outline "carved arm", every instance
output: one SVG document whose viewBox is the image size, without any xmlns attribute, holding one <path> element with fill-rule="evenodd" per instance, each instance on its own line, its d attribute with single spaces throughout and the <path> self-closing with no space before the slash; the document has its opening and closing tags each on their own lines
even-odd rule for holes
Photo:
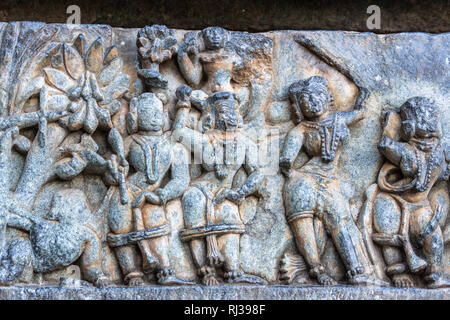
<svg viewBox="0 0 450 320">
<path fill-rule="evenodd" d="M 190 85 L 197 86 L 200 84 L 203 74 L 203 69 L 200 60 L 198 56 L 199 50 L 196 38 L 196 34 L 187 34 L 183 42 L 180 46 L 178 52 L 177 59 L 180 71 L 188 84 Z"/>
<path fill-rule="evenodd" d="M 288 175 L 293 163 L 298 155 L 302 147 L 304 137 L 302 131 L 297 127 L 293 127 L 289 132 L 286 137 L 282 150 L 279 164 L 282 171 L 285 175 Z"/>
</svg>

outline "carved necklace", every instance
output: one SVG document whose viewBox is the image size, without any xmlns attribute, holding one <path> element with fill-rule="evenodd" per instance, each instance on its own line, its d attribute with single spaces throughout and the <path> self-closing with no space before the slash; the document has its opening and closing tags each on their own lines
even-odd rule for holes
<svg viewBox="0 0 450 320">
<path fill-rule="evenodd" d="M 423 141 L 412 138 L 411 141 L 414 147 L 415 156 L 417 160 L 417 173 L 415 181 L 415 188 L 420 192 L 425 191 L 428 187 L 431 177 L 432 170 L 438 165 L 437 156 L 436 150 L 440 147 L 440 143 L 438 139 L 437 142 L 431 141 Z"/>
<path fill-rule="evenodd" d="M 160 142 L 157 142 L 152 148 L 149 144 L 143 137 L 137 136 L 133 136 L 133 138 L 138 144 L 141 148 L 144 154 L 146 168 L 145 172 L 147 180 L 150 184 L 156 183 L 159 179 L 158 158 L 159 160 L 160 154 L 159 145 L 167 140 L 163 138 Z"/>
<path fill-rule="evenodd" d="M 227 140 L 219 138 L 213 136 L 212 140 L 212 144 L 216 161 L 215 166 L 215 170 L 216 176 L 220 179 L 224 179 L 228 174 L 227 170 L 227 166 L 233 164 L 233 160 L 228 158 L 226 154 L 236 155 L 237 149 L 237 144 L 236 137 Z M 221 161 L 217 161 L 217 155 L 221 153 Z"/>
<path fill-rule="evenodd" d="M 334 113 L 332 119 L 324 120 L 320 122 L 314 122 L 306 121 L 302 123 L 307 127 L 313 129 L 318 130 L 321 141 L 321 158 L 325 161 L 329 162 L 334 160 L 339 142 L 342 137 L 342 133 L 340 129 L 340 118 L 337 113 Z"/>
</svg>

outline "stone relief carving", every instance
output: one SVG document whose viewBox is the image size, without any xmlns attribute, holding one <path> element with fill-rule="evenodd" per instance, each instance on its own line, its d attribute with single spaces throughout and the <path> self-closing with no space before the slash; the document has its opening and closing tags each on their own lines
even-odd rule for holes
<svg viewBox="0 0 450 320">
<path fill-rule="evenodd" d="M 447 144 L 448 117 L 438 108 L 447 108 L 445 94 L 436 103 L 425 97 L 404 98 L 404 103 L 381 94 L 380 84 L 364 73 L 364 67 L 327 45 L 321 34 L 288 32 L 257 34 L 234 32 L 217 27 L 188 32 L 154 24 L 138 30 L 117 30 L 104 26 L 67 26 L 26 23 L 0 24 L 1 117 L 0 122 L 0 204 L 0 284 L 58 284 L 68 286 L 156 285 L 289 284 L 419 287 L 448 288 L 448 225 L 450 154 Z M 348 42 L 351 35 L 338 35 Z M 386 104 L 402 106 L 385 108 Z"/>
<path fill-rule="evenodd" d="M 443 262 L 444 242 L 441 228 L 445 226 L 449 206 L 448 192 L 433 189 L 439 180 L 448 180 L 449 168 L 441 142 L 441 132 L 436 108 L 432 100 L 422 97 L 414 97 L 407 100 L 400 108 L 400 112 L 386 111 L 383 120 L 383 134 L 378 147 L 387 160 L 380 170 L 377 182 L 366 190 L 367 198 L 372 211 L 373 226 L 374 232 L 372 236 L 374 242 L 382 247 L 383 256 L 387 266 L 386 271 L 396 287 L 414 287 L 414 281 L 410 274 L 425 271 L 425 280 L 429 288 L 448 287 L 449 283 L 443 272 L 444 260 Z"/>
<path fill-rule="evenodd" d="M 333 98 L 328 89 L 328 82 L 324 77 L 314 76 L 305 80 L 293 83 L 289 88 L 289 96 L 293 106 L 296 126 L 287 134 L 281 154 L 280 163 L 281 170 L 287 178 L 284 189 L 284 199 L 287 219 L 291 226 L 297 246 L 309 268 L 309 275 L 316 279 L 319 284 L 326 285 L 333 285 L 337 283 L 327 274 L 320 260 L 324 246 L 326 234 L 330 236 L 347 270 L 348 283 L 357 285 L 364 284 L 383 285 L 383 283 L 371 277 L 365 269 L 366 251 L 363 239 L 351 215 L 350 208 L 344 196 L 342 196 L 340 183 L 334 172 L 338 171 L 339 151 L 348 141 L 349 131 L 348 126 L 361 120 L 364 116 L 364 98 L 356 101 L 355 109 L 341 112 L 329 113 L 328 104 L 332 103 Z M 297 170 L 292 168 L 294 162 L 302 148 L 310 158 Z M 303 283 L 303 279 L 296 277 L 290 281 Z M 290 268 L 285 265 L 282 271 Z"/>
</svg>

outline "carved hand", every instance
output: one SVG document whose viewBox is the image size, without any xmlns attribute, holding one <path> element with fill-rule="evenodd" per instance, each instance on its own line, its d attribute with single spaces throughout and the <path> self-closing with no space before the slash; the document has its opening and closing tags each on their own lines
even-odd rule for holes
<svg viewBox="0 0 450 320">
<path fill-rule="evenodd" d="M 240 205 L 245 198 L 245 196 L 241 189 L 239 188 L 235 188 L 233 189 L 228 189 L 227 191 L 226 198 L 234 203 L 238 205 Z"/>
<path fill-rule="evenodd" d="M 221 203 L 226 199 L 229 200 L 238 205 L 241 204 L 245 197 L 245 196 L 240 188 L 235 188 L 231 189 L 225 188 L 218 192 L 214 200 L 214 204 L 217 205 Z"/>
<path fill-rule="evenodd" d="M 199 49 L 197 41 L 195 37 L 190 37 L 186 39 L 185 39 L 183 43 L 181 45 L 179 49 L 179 53 L 183 54 L 187 54 L 195 56 L 197 56 L 199 52 Z"/>
<path fill-rule="evenodd" d="M 289 159 L 285 158 L 280 158 L 280 160 L 279 165 L 282 173 L 287 177 L 289 177 L 291 173 L 292 168 L 292 164 L 290 163 Z"/>
<path fill-rule="evenodd" d="M 142 191 L 136 198 L 133 202 L 132 205 L 133 208 L 138 208 L 142 206 L 145 202 L 158 205 L 159 204 L 161 203 L 161 200 L 158 195 L 153 192 L 146 191 Z"/>
</svg>

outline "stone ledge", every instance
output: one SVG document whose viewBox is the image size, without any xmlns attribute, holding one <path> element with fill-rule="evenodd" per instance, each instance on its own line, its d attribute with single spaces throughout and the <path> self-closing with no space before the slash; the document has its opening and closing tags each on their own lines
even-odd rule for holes
<svg viewBox="0 0 450 320">
<path fill-rule="evenodd" d="M 73 288 L 66 288 L 55 286 L 38 287 L 34 286 L 17 286 L 13 287 L 0 287 L 0 300 L 7 300 L 192 300 L 324 300 L 450 300 L 450 289 L 425 289 L 415 288 L 411 289 L 364 287 L 352 287 L 340 286 L 330 287 L 308 286 L 297 287 L 291 286 L 224 286 L 212 287 L 190 286 L 167 287 L 157 286 L 133 287 L 115 287 L 100 289 L 87 287 Z"/>
</svg>

